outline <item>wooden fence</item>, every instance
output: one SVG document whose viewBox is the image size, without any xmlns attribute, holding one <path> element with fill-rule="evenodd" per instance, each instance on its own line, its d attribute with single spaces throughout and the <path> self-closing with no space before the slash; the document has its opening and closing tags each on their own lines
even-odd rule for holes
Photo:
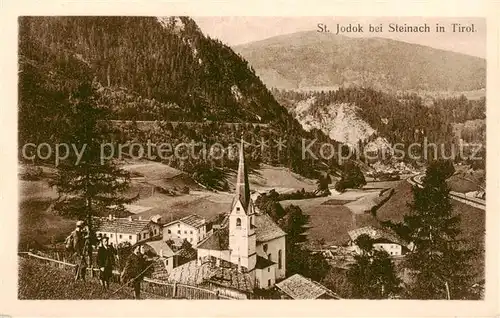
<svg viewBox="0 0 500 318">
<path fill-rule="evenodd" d="M 143 292 L 146 299 L 148 294 L 152 294 L 163 297 L 166 299 L 236 299 L 225 295 L 221 295 L 216 291 L 201 288 L 193 286 L 156 280 L 148 278 L 144 278 L 141 287 L 141 292 Z M 64 270 L 74 271 L 76 265 L 71 263 L 66 260 L 59 260 L 36 254 L 29 252 L 19 252 L 18 256 L 34 259 L 41 263 Z M 119 271 L 114 270 L 113 273 L 112 282 L 120 283 L 119 275 L 120 276 Z M 87 268 L 88 273 L 93 277 L 97 277 L 99 269 L 97 268 L 93 268 L 93 273 L 90 273 L 91 269 Z"/>
</svg>

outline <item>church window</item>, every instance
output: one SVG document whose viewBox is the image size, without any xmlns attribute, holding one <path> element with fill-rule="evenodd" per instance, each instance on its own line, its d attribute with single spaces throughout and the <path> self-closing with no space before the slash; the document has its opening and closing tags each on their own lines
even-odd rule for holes
<svg viewBox="0 0 500 318">
<path fill-rule="evenodd" d="M 169 235 L 170 233 L 171 235 L 171 230 L 170 229 L 167 230 Z"/>
<path fill-rule="evenodd" d="M 266 244 L 264 244 L 263 247 L 264 252 L 267 252 L 268 248 L 268 245 Z"/>
<path fill-rule="evenodd" d="M 278 253 L 278 269 L 281 269 L 282 267 L 282 250 L 279 250 Z"/>
<path fill-rule="evenodd" d="M 268 279 L 268 287 L 272 286 L 271 285 L 271 279 Z"/>
<path fill-rule="evenodd" d="M 269 254 L 268 255 L 268 260 L 271 261 L 272 261 L 271 256 L 273 255 Z"/>
<path fill-rule="evenodd" d="M 241 227 L 241 220 L 242 219 L 238 218 L 236 220 L 236 225 L 237 227 Z"/>
<path fill-rule="evenodd" d="M 240 211 L 240 207 L 236 207 L 236 211 Z"/>
</svg>

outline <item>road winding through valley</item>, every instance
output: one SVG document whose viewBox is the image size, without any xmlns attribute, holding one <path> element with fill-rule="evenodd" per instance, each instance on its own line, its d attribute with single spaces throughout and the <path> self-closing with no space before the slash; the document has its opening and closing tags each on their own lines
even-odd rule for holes
<svg viewBox="0 0 500 318">
<path fill-rule="evenodd" d="M 471 197 L 468 197 L 463 193 L 456 192 L 452 191 L 450 191 L 449 196 L 453 199 L 468 205 L 479 209 L 484 210 L 486 209 L 486 201 L 478 198 Z M 425 175 L 421 174 L 420 175 L 416 175 L 408 178 L 409 179 L 405 179 L 411 184 L 421 187 L 423 183 L 421 179 Z"/>
</svg>

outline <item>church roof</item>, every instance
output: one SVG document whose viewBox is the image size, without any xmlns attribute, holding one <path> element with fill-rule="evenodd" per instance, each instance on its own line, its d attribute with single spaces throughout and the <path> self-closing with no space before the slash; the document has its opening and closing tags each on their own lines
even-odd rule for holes
<svg viewBox="0 0 500 318">
<path fill-rule="evenodd" d="M 281 237 L 287 235 L 272 219 L 267 213 L 256 214 L 256 223 L 255 221 L 256 226 L 255 230 L 256 236 L 256 242 L 264 242 Z"/>
<path fill-rule="evenodd" d="M 229 227 L 225 227 L 217 230 L 214 230 L 213 234 L 198 244 L 197 249 L 217 250 L 229 250 Z"/>
<path fill-rule="evenodd" d="M 244 157 L 244 143 L 243 138 L 241 140 L 239 154 L 239 160 L 235 196 L 232 203 L 231 210 L 239 199 L 244 209 L 246 213 L 247 211 L 250 200 L 250 191 L 248 177 L 248 173 L 247 168 Z"/>
<path fill-rule="evenodd" d="M 264 269 L 275 264 L 277 264 L 276 263 L 266 258 L 259 256 L 257 256 L 256 264 L 256 268 L 259 269 Z"/>
</svg>

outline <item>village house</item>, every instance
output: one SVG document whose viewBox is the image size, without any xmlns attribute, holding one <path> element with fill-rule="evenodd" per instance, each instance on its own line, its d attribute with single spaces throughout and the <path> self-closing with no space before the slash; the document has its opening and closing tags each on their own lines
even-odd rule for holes
<svg viewBox="0 0 500 318">
<path fill-rule="evenodd" d="M 266 289 L 272 288 L 278 280 L 285 278 L 286 268 L 286 257 L 285 232 L 266 214 L 261 212 L 255 207 L 250 195 L 250 191 L 242 141 L 240 147 L 239 162 L 235 194 L 228 213 L 221 224 L 215 227 L 209 235 L 197 245 L 197 259 L 174 269 L 169 277 L 170 281 L 177 281 L 181 276 L 185 282 L 200 284 L 203 283 L 219 287 L 221 292 L 229 293 L 230 291 L 244 295 L 255 288 Z"/>
<path fill-rule="evenodd" d="M 109 238 L 109 242 L 116 245 L 127 242 L 133 245 L 157 237 L 161 235 L 161 225 L 151 220 L 133 219 L 131 216 L 127 218 L 116 218 L 111 215 L 107 218 L 101 218 L 96 221 L 96 234 Z"/>
<path fill-rule="evenodd" d="M 386 229 L 379 229 L 372 226 L 368 226 L 360 228 L 353 230 L 347 232 L 350 238 L 350 244 L 354 251 L 359 254 L 361 253 L 361 249 L 356 245 L 356 239 L 361 235 L 368 235 L 372 239 L 373 243 L 373 248 L 377 250 L 382 250 L 386 251 L 389 255 L 394 256 L 400 256 L 404 254 L 407 250 L 411 249 L 411 245 L 404 241 L 396 235 L 390 232 Z"/>
<path fill-rule="evenodd" d="M 295 274 L 280 282 L 275 286 L 280 293 L 283 299 L 305 300 L 312 299 L 341 299 L 338 295 L 324 286 L 299 274 Z"/>
<path fill-rule="evenodd" d="M 163 241 L 178 239 L 176 240 L 186 240 L 193 245 L 197 244 L 206 237 L 206 220 L 196 215 L 190 215 L 164 225 L 163 230 Z"/>
<path fill-rule="evenodd" d="M 176 255 L 172 249 L 167 243 L 162 240 L 157 240 L 153 241 L 149 241 L 144 244 L 146 251 L 151 253 L 159 259 L 164 266 L 164 271 L 171 272 L 173 268 L 177 265 L 176 263 L 177 259 Z"/>
</svg>

